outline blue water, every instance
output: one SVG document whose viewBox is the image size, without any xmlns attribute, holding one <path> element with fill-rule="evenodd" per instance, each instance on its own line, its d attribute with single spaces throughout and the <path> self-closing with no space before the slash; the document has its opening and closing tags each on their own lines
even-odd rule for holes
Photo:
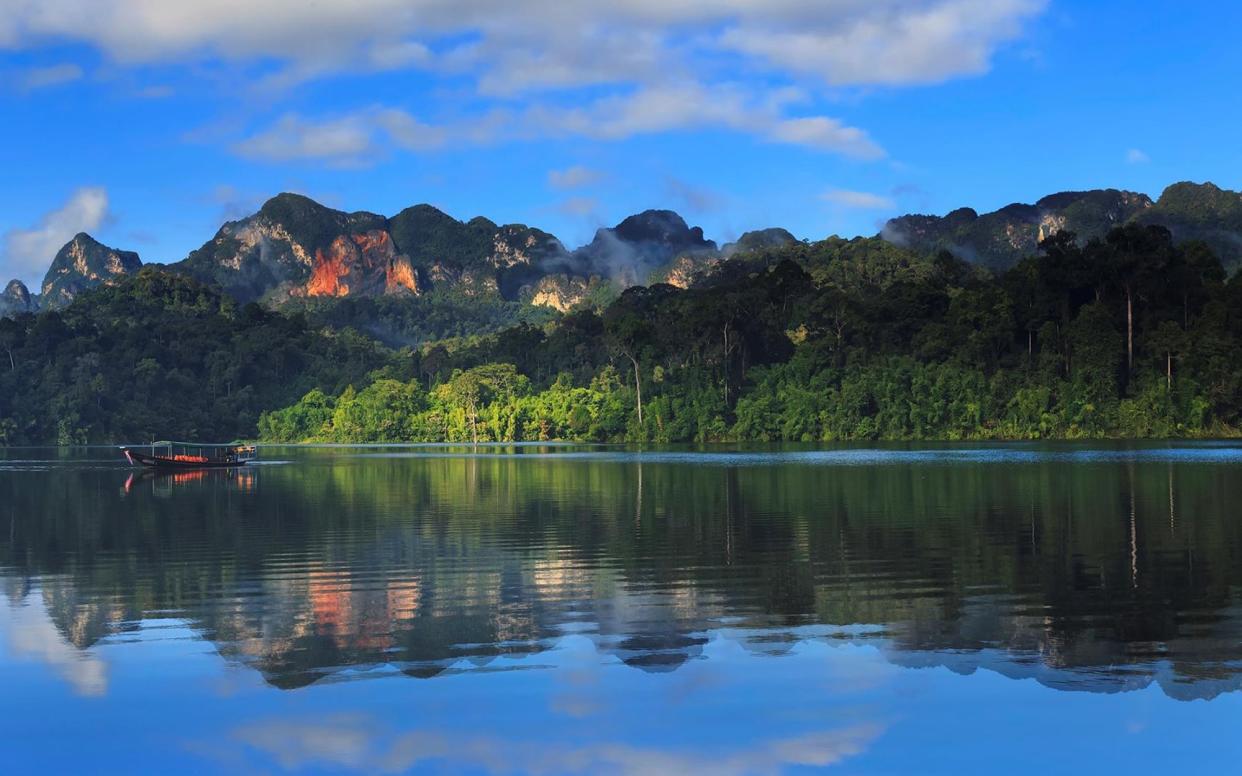
<svg viewBox="0 0 1242 776">
<path fill-rule="evenodd" d="M 0 744 L 5 772 L 108 772 L 799 773 L 995 773 L 1235 771 L 1242 748 L 1235 733 L 1242 711 L 1242 451 L 1231 444 L 1203 443 L 1120 446 L 1021 444 L 818 450 L 646 450 L 537 446 L 514 448 L 291 448 L 263 450 L 263 465 L 235 472 L 135 477 L 106 451 L 9 450 L 0 467 Z"/>
</svg>

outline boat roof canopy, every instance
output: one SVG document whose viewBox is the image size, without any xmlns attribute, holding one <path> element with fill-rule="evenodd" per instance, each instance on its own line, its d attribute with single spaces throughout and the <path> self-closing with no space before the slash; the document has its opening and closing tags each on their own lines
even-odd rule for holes
<svg viewBox="0 0 1242 776">
<path fill-rule="evenodd" d="M 206 443 L 192 442 L 170 441 L 165 440 L 153 442 L 146 445 L 139 445 L 144 447 L 153 446 L 177 446 L 201 448 L 224 448 L 253 447 L 253 444 L 240 442 L 224 443 Z"/>
</svg>

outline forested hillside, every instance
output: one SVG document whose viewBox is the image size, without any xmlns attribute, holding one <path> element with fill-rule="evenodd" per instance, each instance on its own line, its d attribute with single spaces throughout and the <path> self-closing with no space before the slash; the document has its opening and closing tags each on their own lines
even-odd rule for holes
<svg viewBox="0 0 1242 776">
<path fill-rule="evenodd" d="M 750 252 L 725 262 L 688 291 L 665 285 L 630 289 L 601 313 L 575 312 L 550 327 L 519 326 L 493 336 L 426 346 L 413 355 L 413 381 L 384 379 L 336 393 L 317 391 L 259 421 L 263 438 L 275 441 L 520 440 L 556 439 L 653 441 L 1150 437 L 1235 433 L 1242 410 L 1242 292 L 1204 243 L 1176 245 L 1164 228 L 1129 224 L 1083 244 L 1068 232 L 1042 242 L 1039 253 L 997 277 L 944 253 L 926 259 L 877 240 L 830 240 Z"/>
<path fill-rule="evenodd" d="M 150 266 L 78 295 L 66 308 L 0 320 L 0 440 L 7 444 L 143 441 L 156 436 L 214 440 L 258 436 L 271 441 L 599 440 L 623 441 L 802 440 L 1230 435 L 1242 424 L 1242 283 L 1229 279 L 1208 245 L 1195 241 L 1177 243 L 1163 227 L 1131 223 L 1085 243 L 1064 232 L 1042 242 L 1037 253 L 999 275 L 945 253 L 923 256 L 879 239 L 762 242 L 694 266 L 685 289 L 666 284 L 630 288 L 612 303 L 559 314 L 545 307 L 538 315 L 445 297 L 348 299 L 328 308 L 293 303 L 280 310 L 242 304 L 193 279 Z M 372 336 L 380 332 L 411 331 L 411 347 L 394 350 Z M 486 335 L 513 314 L 526 322 Z M 420 343 L 445 330 L 462 336 Z"/>
<path fill-rule="evenodd" d="M 82 294 L 64 310 L 0 320 L 0 443 L 142 442 L 165 437 L 198 440 L 223 440 L 254 435 L 261 411 L 293 401 L 315 387 L 337 392 L 367 379 L 368 373 L 395 362 L 393 354 L 369 338 L 350 332 L 317 331 L 302 316 L 273 313 L 253 304 L 241 306 L 196 281 L 149 267 L 119 283 Z"/>
</svg>

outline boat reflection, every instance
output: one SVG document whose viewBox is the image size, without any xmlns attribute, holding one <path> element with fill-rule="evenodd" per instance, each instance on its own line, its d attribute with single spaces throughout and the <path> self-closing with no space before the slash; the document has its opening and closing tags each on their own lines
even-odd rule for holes
<svg viewBox="0 0 1242 776">
<path fill-rule="evenodd" d="M 158 469 L 145 469 L 129 473 L 121 488 L 121 495 L 126 496 L 137 493 L 140 489 L 157 497 L 166 497 L 172 494 L 174 488 L 196 484 L 209 484 L 240 492 L 250 492 L 254 490 L 258 474 L 252 469 L 239 469 L 192 469 L 180 470 Z"/>
</svg>

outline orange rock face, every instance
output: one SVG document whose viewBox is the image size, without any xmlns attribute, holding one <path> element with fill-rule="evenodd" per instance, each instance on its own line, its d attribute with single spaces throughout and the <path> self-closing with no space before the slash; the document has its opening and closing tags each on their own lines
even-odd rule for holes
<svg viewBox="0 0 1242 776">
<path fill-rule="evenodd" d="M 313 297 L 324 296 L 346 296 L 349 292 L 349 285 L 342 280 L 351 272 L 347 257 L 337 250 L 344 237 L 337 239 L 333 244 L 327 257 L 322 250 L 317 251 L 311 278 L 306 287 L 306 294 Z"/>
<path fill-rule="evenodd" d="M 364 233 L 338 236 L 326 251 L 320 250 L 316 252 L 311 278 L 303 289 L 305 295 L 312 297 L 338 297 L 350 295 L 365 295 L 420 292 L 417 276 L 407 257 L 397 254 L 389 233 L 380 229 Z"/>
<path fill-rule="evenodd" d="M 403 256 L 398 256 L 391 261 L 386 272 L 385 287 L 385 292 L 390 294 L 402 292 L 404 290 L 416 294 L 420 291 L 416 275 L 407 258 Z"/>
</svg>

